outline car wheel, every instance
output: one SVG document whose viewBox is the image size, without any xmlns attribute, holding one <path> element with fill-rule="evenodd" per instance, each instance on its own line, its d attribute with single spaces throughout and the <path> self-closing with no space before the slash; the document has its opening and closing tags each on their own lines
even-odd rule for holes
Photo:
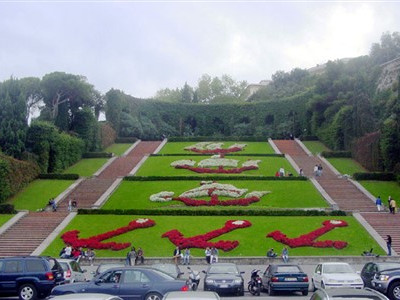
<svg viewBox="0 0 400 300">
<path fill-rule="evenodd" d="M 269 286 L 268 291 L 268 295 L 271 296 L 273 296 L 275 293 L 270 285 Z"/>
<path fill-rule="evenodd" d="M 391 284 L 388 291 L 388 298 L 393 299 L 400 299 L 400 282 L 396 282 L 392 284 Z"/>
<path fill-rule="evenodd" d="M 145 298 L 145 300 L 162 300 L 163 296 L 158 293 L 149 293 Z"/>
<path fill-rule="evenodd" d="M 303 296 L 307 296 L 308 294 L 308 290 L 303 290 L 302 293 Z"/>
<path fill-rule="evenodd" d="M 35 286 L 31 284 L 24 284 L 20 286 L 18 295 L 20 300 L 32 300 L 37 299 L 37 292 Z"/>
</svg>

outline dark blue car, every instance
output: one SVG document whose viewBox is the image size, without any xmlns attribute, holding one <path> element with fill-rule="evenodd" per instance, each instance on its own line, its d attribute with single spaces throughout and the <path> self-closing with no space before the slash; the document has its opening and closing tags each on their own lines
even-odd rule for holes
<svg viewBox="0 0 400 300">
<path fill-rule="evenodd" d="M 185 280 L 177 279 L 161 271 L 152 268 L 140 267 L 122 267 L 118 268 L 113 268 L 108 270 L 94 278 L 90 282 L 69 284 L 55 287 L 52 291 L 50 295 L 59 295 L 75 293 L 101 293 L 115 295 L 127 300 L 139 299 L 144 300 L 161 300 L 166 293 L 172 291 L 187 291 L 188 287 Z"/>
</svg>

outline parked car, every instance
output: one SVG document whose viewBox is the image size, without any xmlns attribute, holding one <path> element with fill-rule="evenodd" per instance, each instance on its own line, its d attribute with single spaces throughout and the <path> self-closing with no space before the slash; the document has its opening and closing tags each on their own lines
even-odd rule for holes
<svg viewBox="0 0 400 300">
<path fill-rule="evenodd" d="M 51 257 L 29 256 L 22 256 L 18 257 L 9 257 L 0 259 L 0 296 L 19 296 L 20 299 L 27 300 L 34 300 L 34 299 L 47 297 L 50 293 L 53 287 L 60 283 L 64 282 L 62 267 L 60 265 L 57 260 Z"/>
<path fill-rule="evenodd" d="M 330 262 L 326 263 L 322 263 L 317 265 L 313 274 L 312 281 L 312 286 L 313 290 L 320 288 L 324 289 L 329 288 L 342 288 L 349 287 L 362 289 L 364 286 L 363 282 L 361 278 L 348 263 L 334 262 Z"/>
<path fill-rule="evenodd" d="M 244 294 L 244 280 L 241 274 L 245 272 L 240 272 L 236 264 L 232 263 L 214 263 L 208 267 L 207 271 L 202 272 L 206 274 L 204 281 L 204 291 L 214 291 L 220 294 L 233 294 L 241 296 L 245 295 Z"/>
<path fill-rule="evenodd" d="M 203 300 L 219 300 L 220 298 L 218 294 L 214 292 L 206 291 L 190 291 L 186 292 L 169 292 L 164 296 L 163 300 L 184 300 L 188 299 Z"/>
<path fill-rule="evenodd" d="M 184 273 L 185 272 L 181 272 L 180 268 L 175 264 L 164 264 L 161 263 L 157 264 L 152 264 L 151 267 L 158 269 L 170 275 L 175 278 L 181 278 L 181 277 Z"/>
<path fill-rule="evenodd" d="M 49 298 L 52 300 L 123 300 L 120 297 L 107 294 L 93 293 L 74 293 L 76 294 L 71 294 L 56 296 Z"/>
<path fill-rule="evenodd" d="M 125 265 L 121 263 L 101 263 L 93 274 L 94 278 L 95 277 L 104 272 L 112 268 L 119 267 L 125 267 Z"/>
<path fill-rule="evenodd" d="M 169 275 L 163 272 L 153 268 L 143 267 L 122 267 L 118 268 L 113 268 L 106 271 L 88 282 L 82 283 L 77 283 L 59 286 L 55 287 L 50 294 L 55 296 L 59 295 L 77 293 L 103 293 L 121 297 L 126 300 L 138 299 L 145 300 L 161 300 L 164 294 L 171 291 L 187 291 L 188 287 L 185 280 L 180 279 L 176 279 Z"/>
<path fill-rule="evenodd" d="M 399 268 L 395 269 L 383 270 L 376 273 L 372 281 L 372 285 L 374 289 L 386 295 L 391 299 L 400 299 L 400 269 Z"/>
<path fill-rule="evenodd" d="M 270 296 L 274 295 L 275 291 L 291 291 L 293 292 L 300 291 L 304 296 L 308 295 L 309 283 L 308 277 L 298 265 L 278 264 L 280 265 L 269 265 L 263 274 L 262 279 L 264 289 L 267 290 Z"/>
<path fill-rule="evenodd" d="M 86 270 L 82 270 L 80 266 L 79 262 L 76 261 L 72 259 L 57 259 L 61 266 L 64 271 L 64 275 L 65 283 L 82 282 L 86 281 L 85 274 Z"/>
<path fill-rule="evenodd" d="M 400 263 L 396 262 L 369 262 L 364 265 L 364 266 L 360 274 L 366 288 L 367 287 L 373 288 L 372 283 L 373 282 L 371 282 L 374 277 L 376 273 L 384 270 L 395 269 L 400 269 Z"/>
<path fill-rule="evenodd" d="M 382 294 L 374 290 L 367 288 L 363 289 L 346 288 L 334 289 L 326 290 L 318 289 L 309 300 L 331 300 L 348 299 L 361 300 L 359 299 L 368 300 L 388 300 L 388 298 Z"/>
</svg>

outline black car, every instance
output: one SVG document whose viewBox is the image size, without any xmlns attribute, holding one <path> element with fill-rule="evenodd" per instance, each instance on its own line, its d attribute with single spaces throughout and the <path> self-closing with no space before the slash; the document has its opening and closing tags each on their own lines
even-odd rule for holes
<svg viewBox="0 0 400 300">
<path fill-rule="evenodd" d="M 34 300 L 34 299 L 47 297 L 50 293 L 53 287 L 60 283 L 64 283 L 64 272 L 57 260 L 51 257 L 29 256 L 22 256 L 20 257 L 9 257 L 0 259 L 0 296 L 17 296 L 23 300 Z"/>
<path fill-rule="evenodd" d="M 187 291 L 188 287 L 185 280 L 177 279 L 163 272 L 153 268 L 141 267 L 123 267 L 121 268 L 113 268 L 108 270 L 86 283 L 77 283 L 54 287 L 50 295 L 59 295 L 75 293 L 100 293 L 118 296 L 126 300 L 161 300 L 166 293 L 170 291 Z"/>
<path fill-rule="evenodd" d="M 361 300 L 359 299 L 368 300 L 389 300 L 384 295 L 371 289 L 367 288 L 363 289 L 345 288 L 337 288 L 333 289 L 318 289 L 309 300 L 325 300 L 346 299 Z"/>
<path fill-rule="evenodd" d="M 384 270 L 395 269 L 400 269 L 400 263 L 394 262 L 369 262 L 364 265 L 364 266 L 360 274 L 363 281 L 365 287 L 373 288 L 372 283 L 373 282 L 371 282 L 375 275 L 377 273 Z"/>
<path fill-rule="evenodd" d="M 170 275 L 175 278 L 182 278 L 180 277 L 184 274 L 176 264 L 164 264 L 161 263 L 157 264 L 152 264 L 151 267 L 157 269 L 158 269 Z"/>
<path fill-rule="evenodd" d="M 203 271 L 206 275 L 204 281 L 204 291 L 214 291 L 220 294 L 234 294 L 240 296 L 244 296 L 244 281 L 242 275 L 245 272 L 240 272 L 236 264 L 232 263 L 215 263 L 210 265 L 207 271 Z"/>
<path fill-rule="evenodd" d="M 307 275 L 302 270 L 298 265 L 279 264 L 277 265 L 269 265 L 266 270 L 263 274 L 262 278 L 263 284 L 264 289 L 267 290 L 270 296 L 274 295 L 276 291 L 290 291 L 294 292 L 299 291 L 305 296 L 308 295 L 309 284 L 309 280 Z"/>
</svg>

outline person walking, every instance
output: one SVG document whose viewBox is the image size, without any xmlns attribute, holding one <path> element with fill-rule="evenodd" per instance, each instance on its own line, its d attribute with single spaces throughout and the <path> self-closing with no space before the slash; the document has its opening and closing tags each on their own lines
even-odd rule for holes
<svg viewBox="0 0 400 300">
<path fill-rule="evenodd" d="M 205 251 L 205 256 L 207 264 L 210 264 L 211 260 L 211 251 L 209 247 L 207 247 Z"/>
<path fill-rule="evenodd" d="M 390 235 L 387 235 L 387 239 L 386 240 L 388 252 L 388 256 L 391 256 L 391 251 L 392 239 Z"/>
<path fill-rule="evenodd" d="M 284 247 L 282 251 L 282 252 L 281 256 L 284 263 L 287 263 L 289 260 L 289 256 L 287 247 Z"/>
<path fill-rule="evenodd" d="M 179 247 L 180 246 L 176 246 L 176 247 L 173 252 L 173 258 L 176 265 L 178 265 L 179 262 L 181 257 L 181 251 Z"/>
<path fill-rule="evenodd" d="M 183 253 L 183 264 L 185 265 L 189 265 L 190 263 L 190 249 L 188 248 L 186 248 Z"/>
<path fill-rule="evenodd" d="M 382 207 L 382 201 L 379 195 L 376 200 L 376 204 L 378 212 L 379 211 L 381 211 Z"/>
</svg>

